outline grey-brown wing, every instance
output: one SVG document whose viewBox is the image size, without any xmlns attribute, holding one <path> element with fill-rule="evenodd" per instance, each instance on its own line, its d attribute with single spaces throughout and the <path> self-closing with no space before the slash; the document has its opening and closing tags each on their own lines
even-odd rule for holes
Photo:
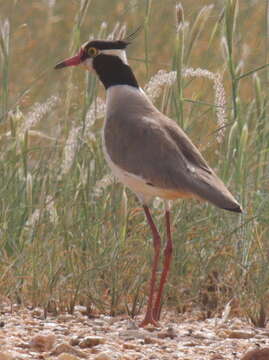
<svg viewBox="0 0 269 360">
<path fill-rule="evenodd" d="M 184 132 L 175 122 L 164 116 L 161 116 L 160 119 L 162 125 L 176 144 L 179 150 L 189 163 L 199 169 L 199 168 L 211 174 L 212 174 L 212 169 L 208 165 L 206 161 L 203 157 L 199 151 Z"/>
<path fill-rule="evenodd" d="M 189 177 L 194 176 L 193 167 L 199 167 L 204 168 L 209 172 L 211 171 L 197 150 L 195 155 L 187 154 L 189 149 L 197 149 L 190 143 L 189 145 L 187 136 L 182 133 L 177 134 L 174 129 L 169 127 L 168 120 L 160 113 L 156 111 L 152 114 L 147 114 L 138 119 L 136 115 L 129 114 L 127 120 L 126 115 L 123 119 L 118 113 L 116 118 L 108 118 L 105 130 L 105 138 L 106 146 L 112 161 L 126 171 L 141 177 L 147 182 L 161 188 L 187 190 L 189 183 Z M 180 135 L 183 140 L 181 145 Z"/>
<path fill-rule="evenodd" d="M 159 188 L 175 190 L 181 192 L 193 193 L 199 197 L 209 201 L 220 207 L 228 209 L 238 208 L 238 204 L 222 182 L 209 167 L 198 150 L 180 128 L 172 121 L 157 111 L 138 117 L 136 113 L 129 113 L 127 117 L 117 113 L 108 118 L 105 128 L 104 138 L 109 156 L 114 163 L 126 171 L 141 177 L 148 183 Z"/>
</svg>

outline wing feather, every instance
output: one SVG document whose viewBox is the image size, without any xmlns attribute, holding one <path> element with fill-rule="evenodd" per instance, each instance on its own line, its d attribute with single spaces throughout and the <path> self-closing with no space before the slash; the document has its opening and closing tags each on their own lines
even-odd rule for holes
<svg viewBox="0 0 269 360">
<path fill-rule="evenodd" d="M 121 94 L 113 104 L 114 108 L 110 105 L 104 131 L 104 138 L 106 149 L 113 163 L 125 171 L 140 177 L 147 183 L 159 188 L 174 191 L 183 194 L 185 192 L 207 200 L 220 207 L 239 212 L 241 208 L 223 183 L 209 166 L 199 151 L 188 137 L 176 123 L 159 112 L 142 93 L 132 97 L 132 102 L 127 92 Z"/>
</svg>

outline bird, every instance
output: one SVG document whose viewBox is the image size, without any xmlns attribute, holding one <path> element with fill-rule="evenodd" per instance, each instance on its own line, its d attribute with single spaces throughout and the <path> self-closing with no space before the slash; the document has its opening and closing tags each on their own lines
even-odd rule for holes
<svg viewBox="0 0 269 360">
<path fill-rule="evenodd" d="M 165 284 L 167 280 L 172 258 L 173 246 L 170 215 L 171 210 L 169 205 L 171 201 L 181 198 L 186 199 L 196 199 L 208 202 L 220 208 L 234 212 L 241 213 L 243 209 L 206 161 L 187 135 L 174 120 L 167 117 L 156 108 L 139 85 L 135 75 L 127 60 L 126 51 L 130 42 L 125 39 L 115 40 L 97 40 L 89 41 L 83 44 L 75 55 L 62 61 L 56 65 L 54 69 L 61 69 L 66 67 L 82 65 L 89 71 L 94 71 L 106 89 L 106 112 L 102 135 L 103 150 L 105 158 L 115 177 L 127 187 L 134 192 L 141 203 L 152 234 L 154 250 L 148 300 L 144 318 L 140 324 L 141 327 L 150 326 L 158 327 L 161 313 L 162 298 Z M 157 281 L 157 272 L 161 256 L 161 238 L 150 211 L 150 203 L 156 197 L 163 199 L 165 204 L 166 243 L 163 252 L 163 267 L 158 286 Z"/>
</svg>

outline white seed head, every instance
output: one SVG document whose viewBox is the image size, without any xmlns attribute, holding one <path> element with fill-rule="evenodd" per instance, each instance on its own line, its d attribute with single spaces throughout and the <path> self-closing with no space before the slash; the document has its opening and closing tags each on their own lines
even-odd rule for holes
<svg viewBox="0 0 269 360">
<path fill-rule="evenodd" d="M 21 124 L 20 131 L 21 132 L 23 133 L 28 130 L 35 126 L 41 121 L 43 117 L 47 114 L 60 102 L 60 98 L 58 96 L 54 95 L 50 97 L 43 103 L 42 104 L 38 103 L 35 104 L 32 109 L 25 117 L 25 121 Z"/>
<path fill-rule="evenodd" d="M 195 68 L 197 69 L 190 68 L 186 68 L 182 70 L 182 77 L 201 77 L 209 79 L 213 82 L 214 96 L 214 103 L 216 107 L 216 111 L 217 121 L 219 129 L 217 139 L 220 142 L 223 137 L 224 133 L 224 129 L 226 120 L 226 96 L 223 84 L 221 78 L 220 74 L 211 72 L 207 69 Z M 153 101 L 160 96 L 163 87 L 166 86 L 171 87 L 175 83 L 177 76 L 176 71 L 167 72 L 163 70 L 159 70 L 150 80 L 145 87 L 145 91 L 149 98 Z"/>
<path fill-rule="evenodd" d="M 85 123 L 85 132 L 86 134 L 91 131 L 90 130 L 90 129 L 94 124 L 96 120 L 105 116 L 106 106 L 105 102 L 99 97 L 96 98 L 96 99 L 91 105 L 88 111 L 87 111 Z"/>
<path fill-rule="evenodd" d="M 144 89 L 149 98 L 153 101 L 160 96 L 162 89 L 163 86 L 172 86 L 176 80 L 176 71 L 167 72 L 164 70 L 159 70 L 150 80 L 146 85 Z"/>
<path fill-rule="evenodd" d="M 57 224 L 58 222 L 58 216 L 56 208 L 54 202 L 53 197 L 50 195 L 49 194 L 46 198 L 46 211 L 48 212 L 50 221 L 53 224 Z"/>
<path fill-rule="evenodd" d="M 26 227 L 34 227 L 37 222 L 39 221 L 40 215 L 40 209 L 36 209 L 30 216 L 27 220 L 25 224 Z"/>
<path fill-rule="evenodd" d="M 220 44 L 222 52 L 223 57 L 226 62 L 229 55 L 229 51 L 226 37 L 222 36 L 221 39 Z"/>
<path fill-rule="evenodd" d="M 126 24 L 125 24 L 121 26 L 118 32 L 118 37 L 116 38 L 120 40 L 125 38 L 126 34 L 127 28 Z"/>
<path fill-rule="evenodd" d="M 224 135 L 224 131 L 226 120 L 226 96 L 224 87 L 219 73 L 215 73 L 211 72 L 206 69 L 196 68 L 198 69 L 188 68 L 183 70 L 183 77 L 203 77 L 213 81 L 213 87 L 215 95 L 214 98 L 214 102 L 216 107 L 216 111 L 217 121 L 219 129 L 217 136 L 217 141 L 220 142 Z"/>
<path fill-rule="evenodd" d="M 101 196 L 102 196 L 103 192 L 106 188 L 112 184 L 114 184 L 116 181 L 115 177 L 112 174 L 108 174 L 104 176 L 103 175 L 102 179 L 98 180 L 95 185 L 92 192 L 93 198 L 97 199 L 98 198 Z"/>
<path fill-rule="evenodd" d="M 121 23 L 117 22 L 114 27 L 111 33 L 108 35 L 107 40 L 112 40 L 117 39 L 117 35 L 119 30 L 120 24 Z"/>
<path fill-rule="evenodd" d="M 183 24 L 184 22 L 184 12 L 183 7 L 181 3 L 177 3 L 179 4 L 176 4 L 175 10 L 176 18 L 176 26 L 177 28 Z"/>
<path fill-rule="evenodd" d="M 2 39 L 3 49 L 1 45 L 0 49 L 2 50 L 1 52 L 4 58 L 8 56 L 9 52 L 9 48 L 10 30 L 10 24 L 8 19 L 4 19 L 6 20 L 0 22 L 0 35 Z"/>
<path fill-rule="evenodd" d="M 63 152 L 63 161 L 61 165 L 61 174 L 62 176 L 68 173 L 73 164 L 75 157 L 76 152 L 78 147 L 78 143 L 79 135 L 81 131 L 81 127 L 75 127 L 70 130 L 70 131 L 67 139 L 65 145 Z"/>
</svg>

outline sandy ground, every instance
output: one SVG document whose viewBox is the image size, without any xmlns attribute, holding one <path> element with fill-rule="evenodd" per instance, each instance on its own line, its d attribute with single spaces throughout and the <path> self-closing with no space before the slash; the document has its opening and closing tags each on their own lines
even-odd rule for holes
<svg viewBox="0 0 269 360">
<path fill-rule="evenodd" d="M 185 314 L 181 316 L 177 316 L 171 312 L 164 313 L 164 318 L 160 323 L 160 328 L 153 328 L 141 329 L 136 326 L 142 318 L 132 320 L 125 317 L 112 317 L 103 315 L 90 319 L 84 314 L 85 308 L 77 306 L 74 315 L 64 314 L 56 316 L 48 316 L 45 320 L 41 309 L 30 310 L 25 308 L 15 308 L 11 310 L 10 306 L 2 306 L 0 318 L 0 360 L 23 359 L 51 359 L 70 360 L 85 359 L 108 360 L 154 359 L 170 360 L 174 359 L 195 360 L 241 359 L 242 355 L 251 349 L 269 347 L 269 329 L 257 329 L 247 322 L 239 318 L 227 319 L 208 319 L 204 321 L 196 320 L 195 314 Z"/>
</svg>

